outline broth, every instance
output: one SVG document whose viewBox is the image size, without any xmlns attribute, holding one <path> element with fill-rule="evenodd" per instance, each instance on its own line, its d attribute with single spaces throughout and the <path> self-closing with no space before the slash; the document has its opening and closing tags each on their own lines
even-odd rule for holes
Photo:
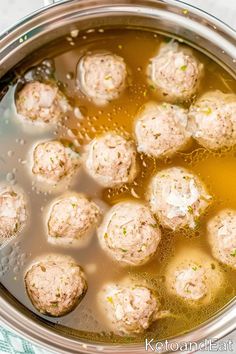
<svg viewBox="0 0 236 354">
<path fill-rule="evenodd" d="M 110 130 L 120 132 L 125 136 L 133 137 L 133 119 L 139 107 L 150 100 L 157 100 L 155 95 L 146 82 L 145 71 L 149 59 L 155 55 L 160 44 L 166 38 L 154 33 L 124 29 L 99 31 L 80 35 L 76 38 L 63 38 L 38 52 L 33 54 L 14 70 L 15 83 L 30 67 L 39 64 L 39 59 L 53 58 L 55 62 L 55 76 L 73 105 L 79 107 L 86 118 L 79 120 L 72 114 L 54 131 L 40 132 L 33 134 L 24 131 L 22 124 L 17 122 L 13 105 L 15 84 L 9 87 L 0 104 L 0 180 L 19 184 L 26 192 L 31 210 L 29 223 L 23 234 L 11 242 L 1 250 L 1 261 L 0 265 L 1 281 L 5 288 L 30 310 L 37 313 L 26 294 L 23 279 L 26 270 L 32 261 L 41 254 L 57 252 L 72 255 L 85 270 L 88 282 L 88 292 L 78 307 L 70 314 L 56 319 L 41 315 L 40 316 L 55 324 L 59 330 L 92 340 L 107 342 L 142 342 L 146 337 L 162 339 L 180 334 L 192 329 L 209 318 L 236 296 L 236 275 L 230 268 L 220 265 L 224 272 L 226 284 L 220 291 L 219 296 L 209 305 L 191 309 L 182 301 L 165 291 L 165 268 L 173 256 L 184 246 L 197 247 L 211 254 L 206 238 L 205 223 L 216 211 L 226 207 L 236 209 L 236 153 L 234 149 L 220 153 L 209 152 L 195 143 L 185 152 L 164 161 L 158 161 L 143 155 L 139 155 L 140 173 L 132 184 L 113 190 L 100 188 L 82 169 L 70 189 L 78 192 L 82 192 L 95 199 L 101 199 L 109 206 L 128 198 L 140 200 L 144 199 L 148 181 L 152 175 L 164 168 L 172 166 L 183 166 L 193 171 L 203 180 L 214 197 L 214 204 L 202 218 L 197 232 L 171 232 L 163 229 L 162 240 L 157 253 L 148 264 L 137 268 L 122 268 L 112 262 L 99 246 L 96 235 L 85 249 L 71 249 L 50 245 L 46 239 L 44 212 L 49 202 L 59 194 L 38 193 L 27 170 L 28 151 L 37 140 L 56 138 L 77 141 L 76 145 L 79 152 L 82 146 L 102 132 Z M 147 332 L 137 337 L 120 337 L 110 333 L 97 307 L 96 295 L 103 284 L 123 278 L 127 274 L 136 279 L 145 279 L 146 283 L 157 289 L 163 310 L 170 310 L 176 316 L 159 320 L 153 324 Z M 122 56 L 132 72 L 132 82 L 122 95 L 116 100 L 103 107 L 98 107 L 83 97 L 75 87 L 75 70 L 79 58 L 85 51 L 104 49 Z M 232 77 L 217 64 L 206 56 L 193 49 L 195 54 L 205 66 L 205 76 L 202 82 L 200 94 L 212 89 L 219 89 L 226 93 L 236 91 L 236 83 Z"/>
</svg>

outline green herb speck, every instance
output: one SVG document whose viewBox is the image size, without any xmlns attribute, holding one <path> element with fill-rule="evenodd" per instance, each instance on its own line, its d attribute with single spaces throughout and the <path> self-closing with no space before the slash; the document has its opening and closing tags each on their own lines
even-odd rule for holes
<svg viewBox="0 0 236 354">
<path fill-rule="evenodd" d="M 183 65 L 179 68 L 183 71 L 186 71 L 187 67 L 187 65 Z"/>
<path fill-rule="evenodd" d="M 203 111 L 206 115 L 210 115 L 212 112 L 212 110 L 209 106 L 207 109 Z"/>
<path fill-rule="evenodd" d="M 107 299 L 107 301 L 111 303 L 112 304 L 114 304 L 113 299 L 112 297 L 108 296 Z"/>
<path fill-rule="evenodd" d="M 233 257 L 236 257 L 236 249 L 235 249 L 229 254 Z"/>
</svg>

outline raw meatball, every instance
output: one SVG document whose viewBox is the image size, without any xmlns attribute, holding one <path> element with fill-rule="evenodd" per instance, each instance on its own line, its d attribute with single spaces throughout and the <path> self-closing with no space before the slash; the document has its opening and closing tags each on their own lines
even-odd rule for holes
<svg viewBox="0 0 236 354">
<path fill-rule="evenodd" d="M 151 84 L 159 91 L 157 92 L 164 97 L 166 101 L 172 102 L 189 100 L 197 92 L 203 72 L 203 65 L 194 56 L 192 52 L 189 48 L 182 46 L 175 42 L 170 42 L 172 43 L 162 45 L 157 55 L 151 59 L 147 70 L 147 74 Z"/>
<path fill-rule="evenodd" d="M 83 195 L 74 193 L 60 198 L 56 202 L 54 201 L 50 209 L 47 225 L 48 229 L 48 241 L 54 244 L 83 246 L 87 244 L 98 221 L 101 214 L 100 209 L 94 202 L 90 201 Z"/>
<path fill-rule="evenodd" d="M 61 142 L 57 141 L 49 141 L 40 143 L 34 148 L 33 153 L 33 163 L 32 172 L 39 180 L 51 185 L 59 182 L 66 177 L 72 176 L 75 172 L 80 164 L 79 155 L 71 149 L 69 147 L 65 147 Z"/>
<path fill-rule="evenodd" d="M 204 212 L 208 206 L 211 200 L 211 197 L 208 193 L 204 185 L 197 176 L 185 169 L 180 167 L 172 167 L 158 172 L 153 178 L 150 185 L 148 197 L 152 211 L 157 217 L 163 226 L 174 230 L 186 227 L 195 228 L 199 218 Z"/>
<path fill-rule="evenodd" d="M 212 251 L 213 256 L 219 261 L 235 269 L 236 269 L 236 211 L 234 210 L 226 209 L 221 211 L 214 217 L 210 220 L 207 226 L 208 238 Z"/>
<path fill-rule="evenodd" d="M 78 65 L 77 72 L 77 83 L 82 92 L 98 105 L 102 105 L 106 104 L 110 101 L 116 99 L 125 88 L 126 85 L 127 69 L 126 65 L 124 61 L 120 56 L 107 52 L 101 52 L 99 53 L 89 53 L 81 58 Z"/>
<path fill-rule="evenodd" d="M 17 113 L 21 116 L 26 120 L 32 123 L 42 125 L 50 124 L 54 124 L 58 122 L 63 116 L 65 112 L 69 109 L 69 105 L 66 98 L 58 88 L 56 85 L 43 83 L 37 81 L 26 83 L 26 85 L 23 88 L 18 94 L 16 100 L 16 105 Z"/>
<path fill-rule="evenodd" d="M 146 263 L 155 253 L 161 238 L 161 232 L 157 223 L 150 211 L 148 207 L 140 203 L 134 202 L 120 202 L 110 209 L 98 231 L 99 242 L 104 250 L 111 258 L 123 265 L 129 265 L 138 266 Z"/>
<path fill-rule="evenodd" d="M 156 297 L 151 290 L 143 286 L 131 285 L 125 285 L 107 284 L 101 291 L 99 295 L 99 306 L 100 306 L 105 318 L 107 318 L 109 327 L 116 333 L 121 335 L 124 334 L 136 334 L 144 332 L 154 321 L 158 319 L 158 311 L 160 305 Z"/>
<path fill-rule="evenodd" d="M 169 157 L 173 155 L 177 152 L 184 149 L 190 141 L 191 134 L 187 130 L 187 111 L 179 106 L 173 105 L 166 103 L 161 104 L 151 103 L 147 103 L 138 114 L 136 123 L 135 124 L 135 133 L 139 152 L 147 154 L 157 158 Z"/>
<path fill-rule="evenodd" d="M 192 305 L 205 305 L 210 303 L 217 294 L 223 283 L 223 275 L 219 268 L 218 264 L 210 257 L 202 251 L 198 250 L 194 250 L 191 248 L 186 248 L 181 250 L 169 264 L 167 268 L 166 277 L 166 284 L 168 291 L 172 294 L 177 296 Z"/>
<path fill-rule="evenodd" d="M 227 147 L 231 147 L 236 144 L 236 94 L 225 94 L 219 91 L 212 91 L 205 94 L 191 106 L 189 114 L 189 129 L 199 144 L 210 150 L 215 150 Z"/>
<path fill-rule="evenodd" d="M 96 180 L 101 186 L 109 188 L 119 187 L 123 184 L 132 182 L 136 176 L 137 172 L 136 155 L 135 147 L 132 143 L 121 136 L 114 133 L 107 133 L 95 139 L 87 146 L 87 151 L 85 159 L 85 166 L 88 174 Z"/>
<path fill-rule="evenodd" d="M 22 192 L 15 187 L 5 185 L 1 185 L 0 188 L 0 244 L 8 241 L 12 237 L 17 235 L 24 227 L 26 223 L 27 217 L 26 202 L 25 197 Z"/>
<path fill-rule="evenodd" d="M 70 257 L 59 255 L 52 255 L 42 258 L 30 267 L 25 276 L 25 284 L 28 295 L 32 303 L 37 310 L 43 314 L 57 317 L 62 316 L 72 311 L 79 303 L 87 290 L 87 286 L 84 273 L 78 264 Z"/>
</svg>

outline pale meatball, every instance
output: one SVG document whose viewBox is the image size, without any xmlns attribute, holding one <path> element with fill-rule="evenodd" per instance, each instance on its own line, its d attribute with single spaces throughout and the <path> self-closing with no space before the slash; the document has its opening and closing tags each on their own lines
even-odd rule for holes
<svg viewBox="0 0 236 354">
<path fill-rule="evenodd" d="M 25 225 L 27 220 L 27 211 L 26 200 L 24 194 L 17 188 L 12 186 L 2 185 L 0 187 L 0 244 L 7 242 L 11 238 L 21 232 Z"/>
<path fill-rule="evenodd" d="M 109 52 L 99 52 L 95 53 L 89 53 L 82 57 L 79 62 L 77 70 L 77 84 L 81 91 L 97 105 L 106 105 L 109 101 L 117 99 L 126 86 L 127 72 L 127 68 L 123 58 L 119 56 Z"/>
<path fill-rule="evenodd" d="M 17 113 L 23 118 L 27 121 L 36 124 L 41 125 L 45 125 L 58 123 L 63 116 L 70 108 L 66 98 L 56 85 L 43 83 L 36 81 L 27 83 L 17 95 L 16 100 L 16 105 Z"/>
<path fill-rule="evenodd" d="M 223 148 L 231 147 L 236 144 L 236 94 L 225 94 L 219 91 L 212 91 L 207 93 L 206 93 L 191 106 L 189 114 L 189 129 L 193 136 L 199 144 L 208 149 L 213 150 L 217 150 Z"/>
<path fill-rule="evenodd" d="M 70 148 L 64 146 L 61 142 L 57 141 L 48 141 L 37 144 L 33 151 L 33 165 L 32 169 L 33 175 L 37 177 L 41 181 L 45 182 L 52 185 L 57 183 L 66 177 L 72 176 L 76 171 L 79 166 L 80 162 L 79 155 Z"/>
<path fill-rule="evenodd" d="M 55 317 L 62 316 L 72 311 L 79 303 L 81 301 L 87 290 L 87 285 L 84 273 L 79 265 L 75 261 L 73 258 L 60 255 L 52 255 L 43 257 L 35 263 L 30 266 L 25 275 L 25 286 L 29 297 L 33 305 L 40 313 Z"/>
<path fill-rule="evenodd" d="M 141 333 L 148 329 L 152 323 L 158 319 L 158 312 L 160 304 L 152 291 L 144 286 L 116 284 L 111 284 L 106 285 L 101 291 L 98 298 L 99 305 L 103 313 L 104 317 L 107 321 L 108 325 L 113 332 L 120 335 L 129 334 L 131 335 Z"/>
<path fill-rule="evenodd" d="M 137 116 L 135 124 L 135 132 L 138 151 L 157 158 L 171 157 L 177 152 L 182 150 L 187 147 L 187 146 L 190 141 L 191 135 L 187 130 L 187 120 L 188 122 L 187 110 L 175 105 L 167 104 L 169 103 L 158 104 L 150 102 L 141 109 Z"/>
<path fill-rule="evenodd" d="M 208 222 L 207 229 L 208 239 L 212 252 L 213 256 L 220 262 L 232 268 L 236 269 L 236 211 L 234 210 L 226 209 L 221 211 Z"/>
<path fill-rule="evenodd" d="M 101 213 L 100 208 L 94 202 L 90 201 L 83 195 L 74 193 L 60 198 L 52 203 L 48 217 L 47 225 L 49 242 L 61 245 L 81 246 L 86 245 L 89 240 L 95 227 L 98 223 Z"/>
<path fill-rule="evenodd" d="M 223 285 L 224 277 L 217 263 L 210 257 L 202 251 L 189 248 L 185 248 L 180 251 L 168 265 L 166 273 L 166 285 L 169 292 L 187 302 L 191 305 L 207 305 L 216 297 L 220 289 Z"/>
<path fill-rule="evenodd" d="M 159 52 L 155 57 L 151 59 L 147 69 L 147 73 L 150 84 L 154 86 L 159 94 L 164 97 L 166 101 L 172 102 L 189 100 L 198 90 L 201 79 L 203 75 L 203 65 L 194 56 L 190 49 L 175 42 L 161 45 Z"/>
<path fill-rule="evenodd" d="M 161 238 L 161 232 L 157 222 L 147 206 L 136 202 L 120 202 L 111 208 L 105 217 L 103 222 L 98 230 L 98 235 L 100 244 L 103 249 L 110 257 L 121 265 L 127 265 L 138 266 L 144 264 L 150 260 L 156 251 Z"/>
<path fill-rule="evenodd" d="M 102 186 L 108 188 L 120 187 L 122 184 L 131 183 L 135 178 L 137 174 L 136 151 L 133 143 L 127 140 L 121 136 L 114 133 L 107 133 L 92 140 L 92 142 L 88 145 L 85 160 L 85 166 L 88 174 L 98 182 Z"/>
<path fill-rule="evenodd" d="M 175 230 L 187 227 L 194 229 L 197 225 L 199 217 L 201 216 L 209 205 L 211 200 L 211 196 L 208 193 L 204 185 L 198 177 L 182 167 L 172 167 L 158 172 L 153 178 L 150 184 L 148 197 L 151 209 L 163 226 Z"/>
</svg>

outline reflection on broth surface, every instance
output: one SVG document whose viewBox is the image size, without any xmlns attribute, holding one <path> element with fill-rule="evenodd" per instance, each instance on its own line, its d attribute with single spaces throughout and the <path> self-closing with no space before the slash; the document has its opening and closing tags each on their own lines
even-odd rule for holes
<svg viewBox="0 0 236 354">
<path fill-rule="evenodd" d="M 24 276 L 31 263 L 41 255 L 55 253 L 72 256 L 85 271 L 88 285 L 88 289 L 84 298 L 76 309 L 65 317 L 55 318 L 39 315 L 55 324 L 59 330 L 93 340 L 112 342 L 141 342 L 145 337 L 166 338 L 188 331 L 209 318 L 236 296 L 236 283 L 235 272 L 224 265 L 218 264 L 224 278 L 224 285 L 220 287 L 218 294 L 209 304 L 193 307 L 166 289 L 166 268 L 182 250 L 189 247 L 204 252 L 210 256 L 211 250 L 207 240 L 206 227 L 208 221 L 221 210 L 227 208 L 236 209 L 236 153 L 234 148 L 223 151 L 210 152 L 193 141 L 184 152 L 177 152 L 173 157 L 157 160 L 142 153 L 137 156 L 138 173 L 133 182 L 115 189 L 103 188 L 80 167 L 78 174 L 72 178 L 70 187 L 64 186 L 70 191 L 84 194 L 96 202 L 101 199 L 104 211 L 116 203 L 131 200 L 143 203 L 146 199 L 147 189 L 151 179 L 157 172 L 172 167 L 183 167 L 196 174 L 205 185 L 213 200 L 207 212 L 198 220 L 196 229 L 172 231 L 162 228 L 162 235 L 157 252 L 148 263 L 139 267 L 122 267 L 110 259 L 101 248 L 95 233 L 90 243 L 84 248 L 70 248 L 47 243 L 46 209 L 53 200 L 61 195 L 62 191 L 52 190 L 40 191 L 29 170 L 29 152 L 36 143 L 49 140 L 59 140 L 74 151 L 83 159 L 85 146 L 94 138 L 108 131 L 115 132 L 134 143 L 134 120 L 141 106 L 151 101 L 163 103 L 163 99 L 156 95 L 155 88 L 147 82 L 146 69 L 150 59 L 156 55 L 160 44 L 167 39 L 153 33 L 131 30 L 106 30 L 102 32 L 97 32 L 80 35 L 76 38 L 67 37 L 32 55 L 19 67 L 15 69 L 15 78 L 21 78 L 30 67 L 40 64 L 38 58 L 43 60 L 55 58 L 55 77 L 60 88 L 67 97 L 72 108 L 62 119 L 58 125 L 46 130 L 37 126 L 25 126 L 16 115 L 14 104 L 15 86 L 11 86 L 0 103 L 0 181 L 19 185 L 26 193 L 30 213 L 26 227 L 14 240 L 1 249 L 0 271 L 2 284 L 23 304 L 32 311 L 37 313 L 27 296 L 24 286 Z M 170 315 L 157 320 L 142 334 L 136 336 L 121 336 L 111 333 L 97 302 L 97 295 L 102 287 L 108 283 L 120 282 L 128 274 L 135 284 L 148 287 L 157 293 L 161 310 L 168 311 Z M 76 82 L 76 72 L 79 59 L 89 51 L 102 51 L 111 52 L 124 59 L 128 69 L 128 80 L 127 87 L 120 91 L 117 98 L 102 106 L 98 106 L 87 98 L 79 89 Z M 194 49 L 193 54 L 204 66 L 205 73 L 200 85 L 198 94 L 193 97 L 193 101 L 202 94 L 211 90 L 220 90 L 225 93 L 236 93 L 236 81 L 216 63 Z M 29 72 L 27 77 L 42 79 L 44 70 Z M 182 106 L 189 109 L 189 102 L 183 102 Z"/>
</svg>

